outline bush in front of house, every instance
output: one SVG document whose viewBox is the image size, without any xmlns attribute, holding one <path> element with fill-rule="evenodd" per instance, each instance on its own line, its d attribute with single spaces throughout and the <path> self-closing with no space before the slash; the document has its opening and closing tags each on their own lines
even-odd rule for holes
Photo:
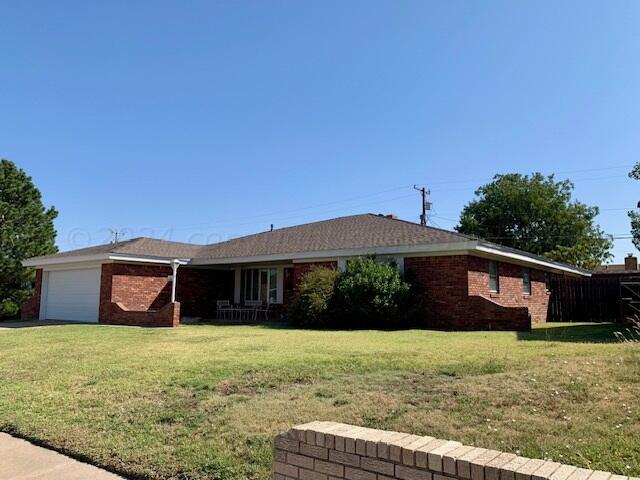
<svg viewBox="0 0 640 480">
<path fill-rule="evenodd" d="M 336 282 L 339 274 L 336 270 L 323 267 L 318 267 L 310 270 L 303 276 L 299 286 L 298 294 L 291 308 L 290 313 L 292 321 L 297 325 L 305 327 L 313 327 L 320 328 L 330 326 L 333 320 L 331 314 Z"/>
<path fill-rule="evenodd" d="M 349 261 L 346 270 L 340 273 L 328 268 L 317 268 L 308 272 L 301 281 L 298 294 L 290 312 L 292 321 L 299 326 L 321 328 L 331 327 L 344 328 L 398 328 L 410 325 L 416 304 L 412 299 L 411 287 L 403 278 L 397 266 L 391 263 L 380 263 L 369 257 L 359 257 Z"/>
<path fill-rule="evenodd" d="M 359 257 L 349 261 L 346 270 L 340 274 L 337 282 L 334 303 L 340 318 L 340 324 L 348 328 L 394 328 L 406 326 L 408 320 L 407 316 L 411 305 L 410 296 L 410 285 L 403 279 L 398 267 L 392 263 L 380 263 L 369 257 Z"/>
</svg>

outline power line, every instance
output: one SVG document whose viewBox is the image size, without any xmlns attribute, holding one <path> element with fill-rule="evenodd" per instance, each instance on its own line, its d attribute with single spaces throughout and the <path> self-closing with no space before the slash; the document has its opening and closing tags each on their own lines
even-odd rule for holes
<svg viewBox="0 0 640 480">
<path fill-rule="evenodd" d="M 599 208 L 599 212 L 620 212 L 625 213 L 631 210 L 637 209 L 639 207 L 618 207 L 614 208 Z M 448 218 L 439 214 L 435 212 L 430 216 L 444 220 L 453 221 L 459 221 L 456 219 Z M 447 213 L 443 215 L 457 215 L 455 214 Z"/>
<path fill-rule="evenodd" d="M 404 199 L 415 196 L 412 193 L 408 194 L 361 204 L 346 206 L 314 213 L 317 215 L 321 215 L 328 214 L 354 208 L 365 207 L 382 203 L 386 203 L 397 200 Z M 224 221 L 207 224 L 201 226 L 233 226 L 231 227 L 254 225 L 263 222 L 255 220 L 250 222 L 236 223 L 223 222 Z M 285 220 L 298 218 L 306 216 L 306 214 L 299 214 L 283 217 L 270 217 L 279 220 Z M 193 228 L 190 226 L 180 226 L 178 227 L 166 227 L 177 231 L 189 230 Z"/>
<path fill-rule="evenodd" d="M 182 231 L 200 227 L 233 226 L 243 226 L 261 223 L 258 219 L 265 218 L 272 220 L 285 220 L 289 218 L 298 218 L 306 215 L 282 216 L 291 213 L 309 211 L 328 206 L 346 204 L 359 200 L 378 197 L 388 193 L 411 188 L 411 185 L 403 185 L 370 193 L 312 205 L 282 211 L 251 215 L 243 217 L 242 220 L 255 219 L 256 221 L 239 223 L 237 218 L 229 218 L 212 222 L 203 222 L 191 224 L 156 226 L 145 227 L 149 229 L 170 229 L 176 231 Z M 616 166 L 571 170 L 556 172 L 558 174 L 601 171 L 632 167 L 632 164 Z M 440 185 L 473 182 L 491 181 L 494 177 L 481 179 L 453 180 L 437 180 L 429 183 Z M 407 198 L 412 195 L 406 195 L 399 197 L 389 198 L 374 202 L 368 202 L 362 206 L 366 206 L 378 203 L 385 203 L 400 199 Z M 362 205 L 345 205 L 344 207 L 316 213 L 316 215 L 357 208 Z M 577 181 L 590 180 L 602 180 L 608 178 L 619 178 L 619 175 L 614 177 L 599 177 L 584 179 L 577 179 Z M 417 189 L 425 189 L 425 185 L 412 185 Z M 444 217 L 438 217 L 444 220 L 455 221 Z M 450 188 L 446 191 L 456 190 Z M 432 205 L 427 201 L 428 206 Z M 423 213 L 427 214 L 428 209 Z"/>
<path fill-rule="evenodd" d="M 573 173 L 581 173 L 613 170 L 625 168 L 626 169 L 630 168 L 634 166 L 634 164 L 626 164 L 624 165 L 620 165 L 614 166 L 593 168 L 583 169 L 577 169 L 571 170 L 559 171 L 552 173 L 555 175 L 561 175 Z M 458 183 L 465 183 L 487 181 L 493 180 L 494 177 L 488 177 L 469 179 L 460 179 L 440 180 L 430 181 L 431 185 L 449 184 Z"/>
<path fill-rule="evenodd" d="M 276 212 L 258 214 L 254 215 L 244 216 L 243 219 L 255 219 L 268 217 L 274 219 L 284 219 L 277 216 L 280 215 L 310 210 L 323 207 L 345 203 L 349 203 L 355 201 L 378 196 L 395 191 L 412 188 L 412 185 L 403 185 L 367 194 L 329 202 Z M 236 222 L 238 218 L 228 218 L 212 222 L 202 222 L 191 224 L 155 226 L 147 227 L 150 228 L 171 228 L 179 230 L 188 229 L 195 227 L 201 227 L 225 225 L 235 226 L 239 224 L 229 222 Z M 401 198 L 406 198 L 414 194 L 410 194 L 374 202 L 379 203 L 387 201 L 392 201 Z M 348 206 L 340 209 L 351 208 L 355 206 Z M 249 224 L 254 224 L 258 222 L 253 222 Z M 242 225 L 247 225 L 247 223 L 243 223 Z"/>
<path fill-rule="evenodd" d="M 540 236 L 490 236 L 486 237 L 481 237 L 482 239 L 489 240 L 507 240 L 516 238 L 519 239 L 536 239 L 542 237 Z M 633 238 L 633 236 L 629 234 L 604 234 L 609 236 L 614 239 L 622 239 Z M 544 235 L 544 238 L 575 238 L 575 235 Z"/>
<path fill-rule="evenodd" d="M 628 179 L 628 175 L 615 175 L 611 176 L 592 177 L 572 179 L 571 182 L 574 183 L 578 182 L 595 181 L 607 180 L 616 179 Z M 489 182 L 493 180 L 493 176 L 492 178 L 488 178 L 472 180 L 452 181 L 450 183 L 474 183 Z M 447 192 L 452 191 L 466 190 L 470 187 L 466 186 L 460 186 L 462 187 L 447 188 L 446 190 Z M 437 189 L 433 192 L 439 192 L 445 190 L 439 190 Z"/>
</svg>

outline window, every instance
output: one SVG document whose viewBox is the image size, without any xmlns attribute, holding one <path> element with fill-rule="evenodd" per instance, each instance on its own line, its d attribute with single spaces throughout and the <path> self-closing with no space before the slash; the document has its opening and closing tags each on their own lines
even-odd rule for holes
<svg viewBox="0 0 640 480">
<path fill-rule="evenodd" d="M 243 269 L 241 273 L 241 299 L 244 301 L 259 301 L 273 303 L 277 303 L 277 269 L 273 268 L 267 269 Z"/>
<path fill-rule="evenodd" d="M 527 295 L 531 295 L 531 273 L 529 268 L 523 268 L 522 272 L 523 286 L 523 293 Z"/>
<path fill-rule="evenodd" d="M 492 292 L 499 293 L 499 282 L 498 263 L 495 261 L 489 261 L 489 290 Z"/>
</svg>

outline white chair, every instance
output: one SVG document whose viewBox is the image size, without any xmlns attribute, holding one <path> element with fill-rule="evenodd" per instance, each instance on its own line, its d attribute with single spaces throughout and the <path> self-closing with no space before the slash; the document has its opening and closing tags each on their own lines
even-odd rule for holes
<svg viewBox="0 0 640 480">
<path fill-rule="evenodd" d="M 259 300 L 246 300 L 244 303 L 245 308 L 244 311 L 247 315 L 246 321 L 247 320 L 255 321 L 257 317 L 257 313 L 263 302 Z"/>
<path fill-rule="evenodd" d="M 256 318 L 258 315 L 262 315 L 265 321 L 268 320 L 268 316 L 269 312 L 270 304 L 271 303 L 267 302 L 262 304 L 256 308 Z"/>
<path fill-rule="evenodd" d="M 229 300 L 217 300 L 217 317 L 219 320 L 222 319 L 226 320 L 228 314 L 233 313 L 233 310 Z"/>
</svg>

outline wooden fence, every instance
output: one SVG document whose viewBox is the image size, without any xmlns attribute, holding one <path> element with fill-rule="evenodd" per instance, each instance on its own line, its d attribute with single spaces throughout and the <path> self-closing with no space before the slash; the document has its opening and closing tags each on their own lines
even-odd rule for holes
<svg viewBox="0 0 640 480">
<path fill-rule="evenodd" d="M 550 296 L 548 310 L 548 321 L 557 322 L 618 322 L 624 318 L 626 307 L 621 295 L 620 279 L 568 278 L 557 278 L 550 281 Z"/>
</svg>

